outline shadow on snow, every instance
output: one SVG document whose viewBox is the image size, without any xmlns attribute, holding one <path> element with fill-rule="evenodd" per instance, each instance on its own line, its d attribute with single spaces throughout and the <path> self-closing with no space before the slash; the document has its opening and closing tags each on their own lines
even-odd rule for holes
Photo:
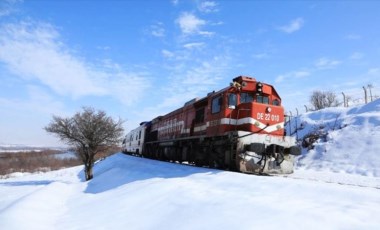
<svg viewBox="0 0 380 230">
<path fill-rule="evenodd" d="M 9 186 L 22 186 L 39 185 L 47 185 L 56 181 L 51 180 L 42 180 L 40 181 L 21 181 L 5 182 L 0 182 L 0 185 Z"/>
<path fill-rule="evenodd" d="M 119 153 L 109 157 L 104 160 L 97 163 L 94 167 L 94 178 L 88 182 L 88 185 L 84 192 L 94 194 L 104 192 L 126 184 L 144 180 L 163 179 L 186 177 L 198 173 L 210 173 L 212 174 L 220 172 L 219 170 L 195 167 L 172 163 L 142 158 L 135 157 Z M 84 181 L 84 173 L 82 169 L 78 176 Z"/>
</svg>

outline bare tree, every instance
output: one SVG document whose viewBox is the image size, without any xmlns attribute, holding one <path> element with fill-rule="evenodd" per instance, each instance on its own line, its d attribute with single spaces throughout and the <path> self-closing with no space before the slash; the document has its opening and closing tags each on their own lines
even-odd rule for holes
<svg viewBox="0 0 380 230">
<path fill-rule="evenodd" d="M 43 128 L 48 132 L 57 136 L 68 145 L 74 148 L 84 164 L 85 169 L 84 169 L 86 180 L 89 180 L 93 178 L 93 168 L 95 156 L 96 154 L 109 148 L 116 144 L 120 143 L 123 132 L 124 131 L 122 126 L 123 122 L 120 118 L 116 122 L 103 111 L 96 111 L 90 107 L 84 107 L 82 112 L 77 112 L 73 117 L 65 118 L 57 116 L 53 116 L 53 118 L 49 125 Z"/>
<path fill-rule="evenodd" d="M 323 91 L 315 90 L 317 91 L 313 91 L 312 95 L 310 97 L 310 102 L 316 111 L 324 108 L 336 106 L 338 105 L 337 97 L 335 93 L 331 91 Z"/>
</svg>

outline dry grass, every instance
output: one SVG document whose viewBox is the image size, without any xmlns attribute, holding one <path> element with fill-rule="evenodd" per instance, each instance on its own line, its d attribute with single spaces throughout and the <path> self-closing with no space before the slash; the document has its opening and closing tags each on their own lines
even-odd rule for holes
<svg viewBox="0 0 380 230">
<path fill-rule="evenodd" d="M 64 152 L 57 150 L 45 150 L 41 151 L 34 151 L 12 152 L 0 152 L 0 177 L 6 177 L 5 175 L 16 172 L 44 172 L 54 170 L 81 165 L 82 161 L 78 158 L 68 157 L 59 157 L 59 154 L 63 154 Z M 104 158 L 113 154 L 120 151 L 120 147 L 114 147 L 104 152 L 96 154 L 96 160 Z"/>
</svg>

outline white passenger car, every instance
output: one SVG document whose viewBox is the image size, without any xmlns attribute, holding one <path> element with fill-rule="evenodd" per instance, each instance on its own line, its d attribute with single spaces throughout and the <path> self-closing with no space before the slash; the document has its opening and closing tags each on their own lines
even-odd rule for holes
<svg viewBox="0 0 380 230">
<path fill-rule="evenodd" d="M 141 156 L 143 148 L 145 135 L 146 133 L 146 122 L 142 122 L 139 127 L 135 129 L 130 131 L 125 137 L 122 144 L 122 149 L 123 153 L 131 154 Z"/>
</svg>

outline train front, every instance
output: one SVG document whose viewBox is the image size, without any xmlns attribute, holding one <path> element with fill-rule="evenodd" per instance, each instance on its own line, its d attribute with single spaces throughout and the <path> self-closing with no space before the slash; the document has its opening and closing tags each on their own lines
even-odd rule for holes
<svg viewBox="0 0 380 230">
<path fill-rule="evenodd" d="M 236 144 L 236 164 L 238 171 L 249 173 L 288 174 L 293 172 L 294 162 L 294 156 L 300 154 L 300 149 L 296 144 L 295 137 L 285 136 L 284 125 L 285 120 L 284 113 L 284 109 L 281 105 L 281 99 L 277 93 L 273 86 L 264 83 L 258 82 L 253 78 L 247 77 L 238 77 L 234 79 L 228 94 L 228 109 L 229 113 L 225 114 L 229 122 L 228 130 Z"/>
</svg>

